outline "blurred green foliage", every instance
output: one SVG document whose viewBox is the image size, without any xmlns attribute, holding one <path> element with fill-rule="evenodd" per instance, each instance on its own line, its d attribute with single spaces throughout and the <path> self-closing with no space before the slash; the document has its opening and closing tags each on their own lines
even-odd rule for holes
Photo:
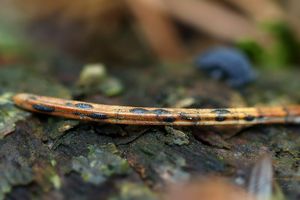
<svg viewBox="0 0 300 200">
<path fill-rule="evenodd" d="M 299 63 L 300 61 L 299 57 L 300 53 L 300 44 L 292 31 L 285 23 L 281 22 L 276 22 L 272 23 L 266 23 L 261 27 L 269 33 L 274 39 L 273 43 L 269 46 L 265 48 L 250 38 L 241 40 L 237 43 L 237 47 L 244 51 L 252 60 L 255 64 L 262 67 L 275 69 L 282 68 L 290 67 L 295 65 Z"/>
<path fill-rule="evenodd" d="M 8 22 L 3 22 L 3 20 L 0 20 L 0 53 L 3 54 L 12 54 L 19 53 L 26 54 L 27 50 L 30 48 L 30 44 L 29 40 L 25 35 L 23 29 L 22 31 L 22 27 Z"/>
</svg>

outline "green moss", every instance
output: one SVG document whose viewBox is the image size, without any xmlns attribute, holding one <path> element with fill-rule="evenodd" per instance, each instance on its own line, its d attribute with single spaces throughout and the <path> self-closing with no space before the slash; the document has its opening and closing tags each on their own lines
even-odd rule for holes
<svg viewBox="0 0 300 200">
<path fill-rule="evenodd" d="M 12 101 L 12 97 L 15 93 L 20 92 L 27 92 L 36 93 L 36 94 L 53 96 L 65 98 L 70 98 L 70 92 L 63 87 L 59 84 L 49 80 L 46 78 L 38 74 L 31 71 L 26 70 L 26 68 L 14 67 L 13 66 L 9 67 L 0 69 L 0 139 L 7 135 L 15 130 L 15 123 L 20 120 L 23 120 L 31 114 L 29 113 L 17 108 Z M 51 87 L 48 86 L 51 85 Z"/>
<path fill-rule="evenodd" d="M 99 93 L 99 92 L 109 97 L 118 95 L 122 93 L 124 88 L 120 81 L 116 78 L 112 77 L 107 74 L 105 66 L 101 64 L 89 64 L 91 65 L 86 65 L 81 72 L 78 82 L 78 87 L 77 87 L 75 92 L 79 94 L 86 94 L 84 95 Z"/>
<path fill-rule="evenodd" d="M 13 186 L 18 185 L 25 185 L 33 181 L 33 175 L 32 170 L 28 167 L 17 168 L 11 165 L 10 166 L 0 165 L 0 200 L 4 199 L 5 195 L 11 191 Z"/>
<path fill-rule="evenodd" d="M 31 47 L 29 40 L 24 37 L 22 30 L 21 31 L 19 27 L 14 27 L 10 24 L 6 22 L 3 21 L 5 20 L 0 20 L 0 52 L 6 54 L 25 54 L 28 52 L 30 45 Z"/>
<path fill-rule="evenodd" d="M 166 136 L 166 140 L 165 140 L 167 144 L 175 144 L 181 146 L 181 145 L 185 145 L 189 144 L 189 138 L 187 134 L 182 131 L 179 130 L 169 126 L 166 126 L 165 129 L 168 134 Z"/>
<path fill-rule="evenodd" d="M 112 153 L 107 149 L 112 149 L 110 143 L 108 147 L 103 146 L 99 148 L 95 146 L 89 146 L 89 152 L 87 157 L 81 156 L 74 158 L 72 162 L 72 169 L 77 172 L 80 173 L 84 181 L 96 184 L 99 184 L 105 181 L 110 177 L 114 175 L 125 175 L 129 173 L 130 169 L 127 161 L 123 159 L 117 155 L 113 153 L 115 148 L 114 147 Z"/>
<path fill-rule="evenodd" d="M 60 118 L 49 117 L 48 120 L 48 122 L 45 126 L 44 131 L 43 133 L 47 134 L 44 136 L 53 140 L 57 139 L 64 135 L 67 131 L 73 128 L 79 124 L 79 121 L 77 120 L 68 120 Z"/>
<path fill-rule="evenodd" d="M 294 65 L 299 64 L 300 60 L 299 61 L 300 49 L 300 44 L 291 30 L 285 23 L 281 22 L 269 22 L 262 25 L 262 29 L 270 34 L 274 38 L 273 43 L 269 46 L 264 48 L 252 39 L 250 38 L 243 39 L 237 42 L 237 46 L 245 52 L 254 62 L 256 64 L 260 66 L 274 69 L 279 68 L 283 68 L 290 67 Z"/>
<path fill-rule="evenodd" d="M 266 52 L 261 45 L 260 45 L 252 39 L 250 38 L 246 38 L 239 40 L 236 44 L 236 46 L 247 54 L 248 56 L 254 63 L 259 65 L 263 63 L 266 56 Z"/>
<path fill-rule="evenodd" d="M 11 98 L 13 94 L 11 93 L 2 93 L 4 94 L 0 95 L 0 139 L 3 139 L 3 137 L 12 132 L 15 130 L 16 122 L 20 120 L 23 120 L 31 114 L 15 107 L 13 102 L 12 102 Z"/>
<path fill-rule="evenodd" d="M 55 174 L 51 176 L 50 179 L 50 180 L 53 185 L 55 189 L 59 189 L 61 186 L 61 181 L 60 177 L 56 174 Z"/>
<path fill-rule="evenodd" d="M 118 186 L 120 191 L 118 196 L 114 196 L 108 199 L 111 200 L 142 200 L 140 199 L 147 200 L 157 200 L 158 198 L 158 196 L 152 192 L 149 188 L 141 184 L 139 184 L 128 182 L 124 182 Z"/>
<path fill-rule="evenodd" d="M 152 167 L 160 177 L 165 183 L 173 183 L 184 182 L 190 179 L 190 174 L 183 169 L 186 165 L 186 160 L 183 158 L 177 155 L 167 155 L 166 153 L 162 152 L 160 152 L 153 161 Z"/>
<path fill-rule="evenodd" d="M 100 87 L 100 91 L 105 95 L 110 97 L 112 96 L 116 96 L 122 93 L 123 90 L 123 86 L 118 79 L 114 78 L 108 78 Z"/>
<path fill-rule="evenodd" d="M 70 98 L 71 96 L 69 90 L 68 90 L 60 84 L 53 80 L 52 80 L 45 76 L 40 74 L 33 71 L 28 70 L 25 66 L 8 66 L 0 69 L 0 94 L 5 92 L 9 92 L 14 93 L 21 92 L 36 93 L 34 94 L 53 96 L 63 98 Z"/>
<path fill-rule="evenodd" d="M 60 189 L 62 183 L 61 182 L 60 176 L 57 174 L 56 169 L 52 166 L 50 162 L 46 161 L 46 162 L 41 161 L 43 162 L 37 163 L 35 163 L 34 167 L 33 165 L 34 173 L 34 181 L 37 182 L 44 192 L 48 192 L 54 188 L 56 189 Z"/>
</svg>

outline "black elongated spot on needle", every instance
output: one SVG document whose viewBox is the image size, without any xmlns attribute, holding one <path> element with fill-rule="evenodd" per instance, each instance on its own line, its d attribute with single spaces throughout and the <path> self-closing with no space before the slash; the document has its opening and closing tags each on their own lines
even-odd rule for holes
<svg viewBox="0 0 300 200">
<path fill-rule="evenodd" d="M 42 112 L 54 112 L 55 110 L 55 108 L 47 106 L 40 104 L 33 104 L 32 107 L 36 110 Z"/>
<path fill-rule="evenodd" d="M 85 109 L 91 109 L 94 107 L 92 105 L 85 103 L 78 103 L 74 105 L 78 108 Z"/>
<path fill-rule="evenodd" d="M 226 116 L 222 115 L 218 115 L 215 117 L 215 121 L 221 122 L 226 120 L 227 119 Z"/>
<path fill-rule="evenodd" d="M 210 112 L 213 112 L 211 113 L 222 114 L 227 114 L 231 113 L 229 110 L 225 109 L 216 109 Z"/>
<path fill-rule="evenodd" d="M 106 114 L 100 113 L 90 113 L 92 114 L 88 114 L 87 116 L 93 119 L 100 119 L 101 120 L 108 119 L 108 116 Z"/>
<path fill-rule="evenodd" d="M 142 108 L 134 108 L 129 110 L 131 111 L 129 112 L 136 114 L 142 114 L 149 113 L 149 110 Z"/>
<path fill-rule="evenodd" d="M 171 112 L 167 110 L 163 109 L 154 109 L 156 110 L 152 110 L 152 114 L 153 113 L 157 115 L 170 114 Z"/>
<path fill-rule="evenodd" d="M 171 116 L 171 112 L 167 110 L 163 109 L 154 109 L 156 110 L 152 110 L 151 113 L 154 113 L 156 116 L 157 120 L 165 122 L 171 123 L 177 120 L 175 119 L 177 118 L 175 118 Z"/>
<path fill-rule="evenodd" d="M 249 122 L 254 120 L 256 118 L 252 115 L 247 115 L 247 117 L 246 115 L 244 119 L 247 121 L 249 121 Z"/>
<path fill-rule="evenodd" d="M 211 112 L 216 114 L 215 121 L 220 122 L 225 121 L 227 119 L 226 115 L 231 113 L 229 110 L 225 109 L 216 109 L 212 111 Z"/>
<path fill-rule="evenodd" d="M 162 118 L 162 121 L 166 122 L 171 123 L 176 121 L 176 119 L 177 118 L 173 117 L 169 116 L 171 117 L 166 117 Z"/>
</svg>

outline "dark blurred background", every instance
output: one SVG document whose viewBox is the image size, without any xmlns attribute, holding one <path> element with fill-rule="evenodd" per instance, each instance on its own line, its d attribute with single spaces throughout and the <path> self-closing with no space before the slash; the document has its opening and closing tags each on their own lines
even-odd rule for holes
<svg viewBox="0 0 300 200">
<path fill-rule="evenodd" d="M 300 26 L 298 22 L 300 18 L 300 2 L 296 0 L 254 0 L 250 1 L 242 0 L 119 0 L 75 0 L 71 2 L 67 0 L 56 1 L 44 0 L 0 0 L 0 63 L 13 63 L 19 60 L 31 60 L 46 59 L 42 56 L 53 54 L 63 55 L 84 62 L 102 62 L 113 65 L 147 64 L 158 61 L 169 62 L 181 62 L 190 61 L 197 55 L 209 47 L 217 45 L 229 45 L 237 47 L 246 52 L 257 66 L 275 69 L 293 67 L 299 65 L 299 48 Z"/>
</svg>

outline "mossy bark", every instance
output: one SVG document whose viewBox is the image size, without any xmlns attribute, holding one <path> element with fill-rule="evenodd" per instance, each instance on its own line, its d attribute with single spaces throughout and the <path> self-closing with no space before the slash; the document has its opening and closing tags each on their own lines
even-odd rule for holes
<svg viewBox="0 0 300 200">
<path fill-rule="evenodd" d="M 0 199 L 31 199 L 35 198 L 80 199 L 158 199 L 168 184 L 188 181 L 194 178 L 214 174 L 234 179 L 239 178 L 245 181 L 250 177 L 249 170 L 263 151 L 269 151 L 274 162 L 275 178 L 287 197 L 296 198 L 300 191 L 299 180 L 299 169 L 300 126 L 276 125 L 230 128 L 177 127 L 112 125 L 80 122 L 28 113 L 13 106 L 9 94 L 20 92 L 28 92 L 59 97 L 69 98 L 76 93 L 73 87 L 65 87 L 58 83 L 63 80 L 35 73 L 20 67 L 7 67 L 0 70 L 0 125 L 5 124 L 9 129 L 0 129 Z M 179 71 L 174 72 L 169 68 L 154 68 L 145 72 L 139 68 L 128 68 L 122 72 L 115 70 L 114 75 L 119 76 L 126 90 L 119 97 L 110 97 L 97 93 L 80 96 L 81 100 L 125 105 L 148 106 L 172 106 L 186 97 L 195 99 L 189 107 L 216 107 L 249 105 L 261 103 L 299 103 L 300 82 L 294 73 L 282 73 L 275 79 L 271 76 L 264 76 L 255 83 L 241 91 L 234 91 L 222 84 L 214 82 L 193 72 Z"/>
</svg>

